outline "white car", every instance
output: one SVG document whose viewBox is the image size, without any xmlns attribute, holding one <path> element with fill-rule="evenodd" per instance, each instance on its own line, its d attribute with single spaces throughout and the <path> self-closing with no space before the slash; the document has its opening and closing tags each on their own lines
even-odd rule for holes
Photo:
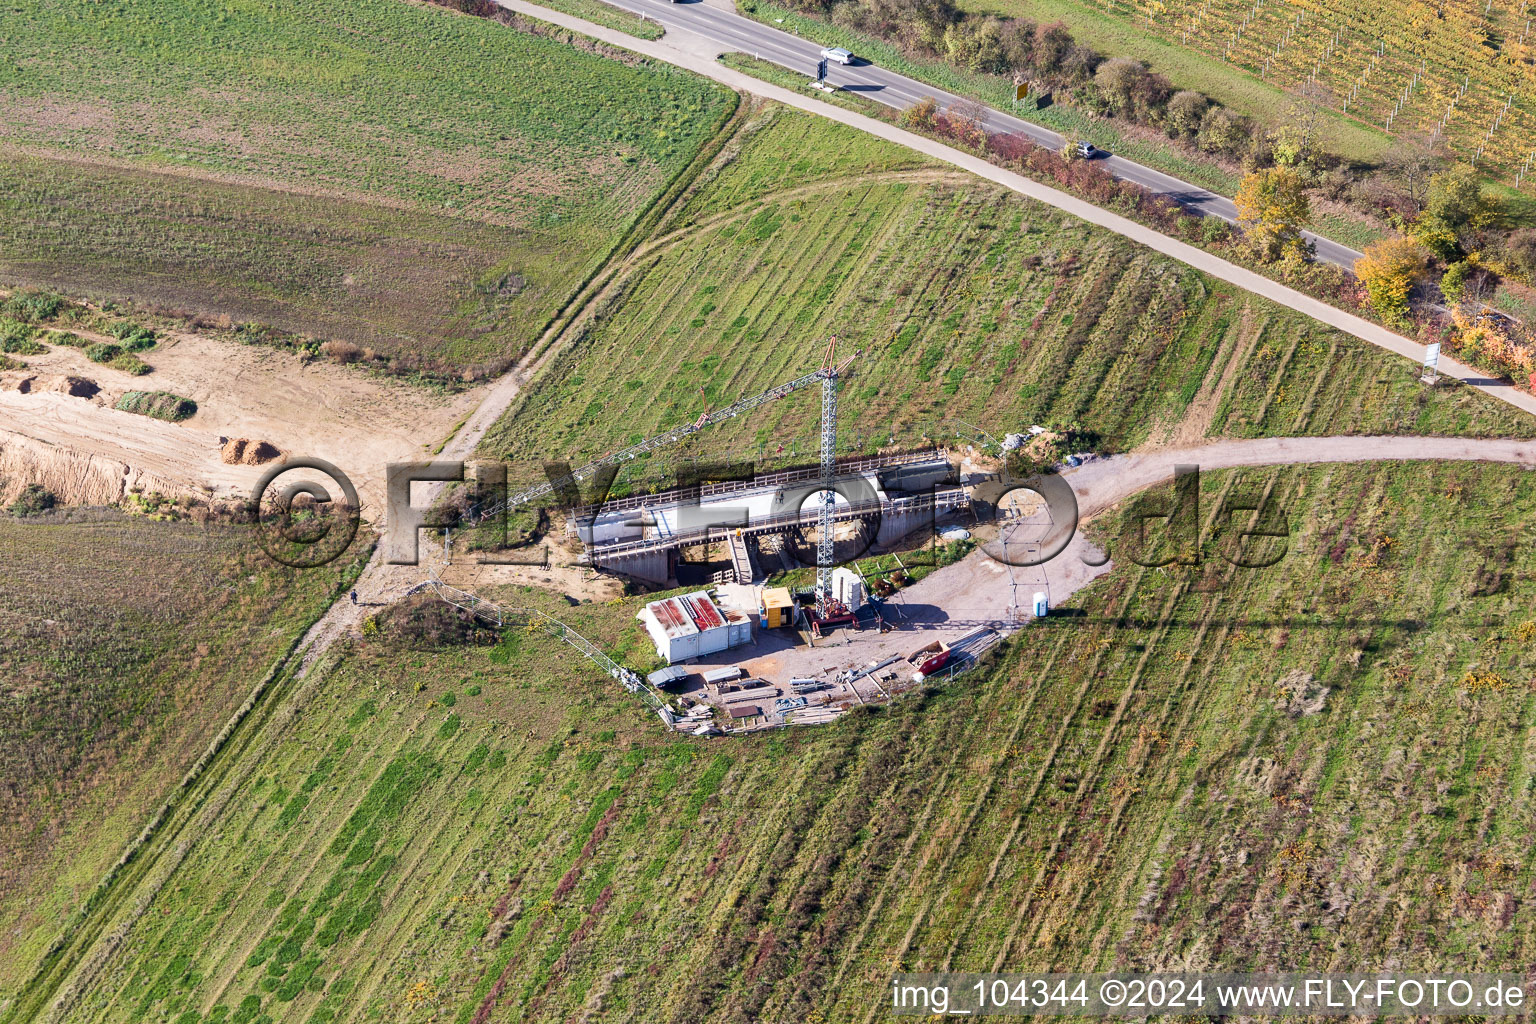
<svg viewBox="0 0 1536 1024">
<path fill-rule="evenodd" d="M 855 57 L 848 49 L 839 47 L 821 49 L 820 56 L 825 59 L 845 66 L 853 63 Z"/>
</svg>

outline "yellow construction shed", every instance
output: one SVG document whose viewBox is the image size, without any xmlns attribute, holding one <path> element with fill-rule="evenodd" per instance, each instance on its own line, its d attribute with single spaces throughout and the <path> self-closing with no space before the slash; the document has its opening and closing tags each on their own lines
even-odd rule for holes
<svg viewBox="0 0 1536 1024">
<path fill-rule="evenodd" d="M 789 590 L 785 588 L 764 588 L 761 593 L 760 617 L 763 628 L 791 627 L 794 623 L 794 603 Z"/>
</svg>

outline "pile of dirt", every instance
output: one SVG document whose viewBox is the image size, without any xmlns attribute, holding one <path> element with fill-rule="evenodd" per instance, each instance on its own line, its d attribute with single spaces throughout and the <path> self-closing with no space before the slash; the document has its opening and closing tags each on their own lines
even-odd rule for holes
<svg viewBox="0 0 1536 1024">
<path fill-rule="evenodd" d="M 283 456 L 282 451 L 267 441 L 242 438 L 224 440 L 221 456 L 222 462 L 227 465 L 261 465 Z"/>
<path fill-rule="evenodd" d="M 49 390 L 74 397 L 87 398 L 93 397 L 100 391 L 100 387 L 92 380 L 72 375 L 65 375 L 55 378 L 48 386 Z"/>
<path fill-rule="evenodd" d="M 28 394 L 49 391 L 74 397 L 91 398 L 98 394 L 100 388 L 94 381 L 73 375 L 46 376 L 28 375 L 15 380 L 8 386 L 23 394 Z"/>
</svg>

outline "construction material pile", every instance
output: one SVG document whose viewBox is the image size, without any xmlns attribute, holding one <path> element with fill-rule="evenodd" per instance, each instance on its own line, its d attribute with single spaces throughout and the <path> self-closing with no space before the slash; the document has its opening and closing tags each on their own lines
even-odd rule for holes
<svg viewBox="0 0 1536 1024">
<path fill-rule="evenodd" d="M 221 454 L 222 462 L 227 465 L 261 465 L 283 456 L 281 450 L 267 441 L 242 438 L 224 440 Z"/>
</svg>

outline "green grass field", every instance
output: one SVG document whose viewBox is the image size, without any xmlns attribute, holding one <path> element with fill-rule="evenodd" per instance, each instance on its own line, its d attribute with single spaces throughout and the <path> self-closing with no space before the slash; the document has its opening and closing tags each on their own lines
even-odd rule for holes
<svg viewBox="0 0 1536 1024">
<path fill-rule="evenodd" d="M 11 42 L 0 75 L 0 172 L 18 187 L 4 189 L 0 279 L 273 323 L 368 342 L 381 351 L 461 366 L 516 356 L 608 252 L 616 232 L 643 211 L 716 129 L 735 101 L 727 91 L 664 65 L 602 56 L 556 29 L 542 35 L 399 0 L 371 0 L 339 7 L 314 0 L 286 0 L 271 6 L 198 2 L 170 6 L 133 0 L 83 16 L 72 4 L 50 1 L 0 11 L 0 35 Z M 22 156 L 23 149 L 66 162 Z"/>
<path fill-rule="evenodd" d="M 399 346 L 437 338 L 436 355 L 465 366 L 490 359 L 498 343 L 514 344 L 510 331 L 526 333 L 528 324 L 505 323 L 478 337 L 469 337 L 480 311 L 460 313 L 477 296 L 498 319 L 535 299 L 527 290 L 505 300 L 499 295 L 502 270 L 521 237 L 516 230 L 463 218 L 366 202 L 232 184 L 189 175 L 18 155 L 0 163 L 0 275 L 72 294 L 127 297 L 170 308 L 224 312 L 236 321 L 255 320 L 290 332 L 345 339 L 363 346 L 399 351 Z M 544 280 L 559 279 L 552 264 Z"/>
<path fill-rule="evenodd" d="M 844 354 L 861 350 L 839 404 L 847 448 L 949 438 L 973 426 L 997 436 L 1032 425 L 1080 425 L 1111 451 L 1180 435 L 1185 442 L 1208 436 L 1398 432 L 1530 435 L 1529 419 L 1471 391 L 1433 393 L 1421 388 L 1409 363 L 987 183 L 904 158 L 901 150 L 799 113 L 770 108 L 748 127 L 631 261 L 558 360 L 486 438 L 482 451 L 519 460 L 593 457 L 697 417 L 700 413 L 811 371 L 834 330 Z M 815 452 L 820 401 L 814 388 L 703 432 L 628 474 L 692 454 L 777 461 Z"/>
<path fill-rule="evenodd" d="M 346 562 L 308 574 L 275 566 L 259 552 L 247 527 L 159 521 L 112 512 L 79 509 L 21 521 L 0 513 L 0 673 L 7 694 L 0 706 L 0 762 L 7 785 L 0 793 L 0 981 L 0 1006 L 25 976 L 176 783 L 272 664 L 334 597 Z"/>
<path fill-rule="evenodd" d="M 1097 969 L 1376 962 L 1411 942 L 1444 970 L 1506 969 L 1529 958 L 1529 848 L 1532 637 L 1530 530 L 1536 490 L 1518 467 L 1381 464 L 1206 475 L 1205 518 L 1228 487 L 1272 488 L 1293 531 L 1288 554 L 1271 570 L 1229 570 L 1208 539 L 1202 566 L 1161 571 L 1123 565 L 975 673 L 839 724 L 731 741 L 669 737 L 635 701 L 548 638 L 515 631 L 497 647 L 424 652 L 366 643 L 299 686 L 280 686 L 270 711 L 147 849 L 143 869 L 86 928 L 47 982 L 20 994 L 10 1020 L 62 992 L 58 1020 L 293 1021 L 874 1021 L 892 970 Z M 620 650 L 633 641 L 633 602 L 569 610 L 577 627 Z"/>
</svg>

